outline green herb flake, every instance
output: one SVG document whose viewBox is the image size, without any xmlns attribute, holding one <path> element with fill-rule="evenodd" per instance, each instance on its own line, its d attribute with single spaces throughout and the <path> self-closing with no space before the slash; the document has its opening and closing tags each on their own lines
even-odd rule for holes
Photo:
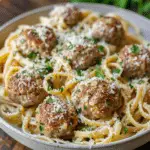
<svg viewBox="0 0 150 150">
<path fill-rule="evenodd" d="M 59 89 L 62 93 L 64 90 L 64 88 L 62 87 Z"/>
<path fill-rule="evenodd" d="M 116 81 L 115 80 L 112 76 L 111 79 L 112 81 Z"/>
<path fill-rule="evenodd" d="M 53 68 L 49 65 L 47 65 L 45 69 L 49 72 L 53 70 Z"/>
<path fill-rule="evenodd" d="M 73 49 L 74 45 L 70 42 L 69 47 L 68 45 L 68 49 L 71 49 L 69 50 Z"/>
<path fill-rule="evenodd" d="M 97 68 L 95 72 L 95 76 L 99 78 L 104 79 L 105 77 L 105 76 L 102 70 Z"/>
<path fill-rule="evenodd" d="M 114 69 L 112 70 L 113 74 L 118 74 L 122 71 L 119 69 Z"/>
<path fill-rule="evenodd" d="M 125 128 L 123 129 L 125 134 L 129 133 L 128 132 L 128 128 L 127 127 L 123 127 Z"/>
<path fill-rule="evenodd" d="M 49 84 L 47 88 L 48 91 L 52 90 L 52 88 Z"/>
<path fill-rule="evenodd" d="M 21 39 L 20 42 L 22 44 L 26 43 L 25 42 L 25 39 Z"/>
<path fill-rule="evenodd" d="M 145 83 L 144 80 L 139 80 L 138 83 L 139 84 Z"/>
<path fill-rule="evenodd" d="M 85 126 L 81 128 L 81 131 L 92 131 L 96 128 L 95 127 Z"/>
<path fill-rule="evenodd" d="M 33 52 L 30 53 L 30 55 L 29 53 L 27 57 L 30 59 L 35 59 L 37 57 L 37 53 Z"/>
<path fill-rule="evenodd" d="M 17 73 L 15 76 L 18 80 L 19 76 Z"/>
<path fill-rule="evenodd" d="M 132 90 L 134 87 L 130 82 L 129 85 Z"/>
<path fill-rule="evenodd" d="M 41 133 L 42 132 L 44 131 L 44 125 L 42 124 L 40 124 L 39 128 Z"/>
<path fill-rule="evenodd" d="M 102 45 L 98 47 L 98 51 L 100 52 L 104 52 L 104 45 L 103 47 Z"/>
<path fill-rule="evenodd" d="M 84 110 L 87 110 L 87 106 L 85 104 L 84 106 Z"/>
<path fill-rule="evenodd" d="M 77 112 L 79 115 L 82 111 L 82 109 L 80 107 L 78 110 L 77 108 Z"/>
<path fill-rule="evenodd" d="M 64 111 L 60 108 L 57 110 L 55 111 L 58 113 L 62 113 Z"/>
<path fill-rule="evenodd" d="M 101 65 L 102 64 L 101 60 L 97 59 L 96 62 L 97 65 Z"/>
<path fill-rule="evenodd" d="M 109 106 L 111 106 L 111 103 L 109 99 L 106 100 L 106 105 Z"/>
<path fill-rule="evenodd" d="M 137 45 L 133 45 L 131 48 L 131 52 L 134 54 L 138 54 L 140 51 L 140 49 Z"/>
<path fill-rule="evenodd" d="M 78 76 L 83 76 L 82 70 L 78 69 L 77 68 L 76 72 Z"/>
<path fill-rule="evenodd" d="M 123 62 L 118 63 L 120 64 L 121 67 L 123 64 Z"/>
<path fill-rule="evenodd" d="M 98 42 L 98 40 L 96 39 L 85 36 L 84 39 L 92 43 L 93 44 L 97 44 Z"/>
<path fill-rule="evenodd" d="M 31 32 L 33 36 L 38 36 L 38 32 L 37 34 L 36 30 L 32 30 Z"/>
<path fill-rule="evenodd" d="M 50 98 L 47 99 L 46 103 L 49 104 L 54 102 L 55 100 L 50 97 Z"/>
</svg>

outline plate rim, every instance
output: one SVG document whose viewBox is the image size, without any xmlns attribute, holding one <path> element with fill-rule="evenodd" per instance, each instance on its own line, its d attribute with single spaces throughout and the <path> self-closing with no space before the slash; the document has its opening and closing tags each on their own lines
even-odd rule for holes
<svg viewBox="0 0 150 150">
<path fill-rule="evenodd" d="M 40 12 L 47 11 L 55 6 L 68 4 L 72 4 L 76 6 L 78 6 L 80 5 L 81 7 L 86 5 L 91 7 L 92 5 L 93 7 L 98 5 L 98 6 L 116 9 L 122 12 L 122 13 L 124 12 L 133 14 L 134 16 L 139 18 L 143 20 L 149 24 L 150 24 L 150 20 L 145 17 L 134 12 L 130 10 L 127 10 L 110 5 L 102 4 L 84 3 L 84 2 L 82 3 L 64 3 L 52 4 L 38 8 L 28 11 L 17 16 L 8 21 L 2 25 L 1 24 L 0 31 L 2 31 L 10 25 L 21 19 L 22 19 L 30 15 L 32 15 Z M 89 147 L 88 145 L 84 145 L 72 143 L 61 144 L 57 143 L 52 143 L 38 139 L 29 134 L 29 135 L 17 129 L 10 124 L 2 118 L 0 116 L 0 124 L 4 125 L 7 129 L 8 128 L 14 132 L 25 138 L 32 140 L 34 140 L 34 142 L 38 142 L 38 143 L 50 146 L 64 148 L 71 148 L 75 149 L 77 148 L 84 149 L 88 149 Z M 150 134 L 150 129 L 148 129 L 132 136 L 121 140 L 106 144 L 98 144 L 92 145 L 92 149 L 99 148 L 106 148 L 111 147 L 115 145 L 119 145 L 128 143 L 133 141 L 144 136 L 145 135 Z"/>
</svg>

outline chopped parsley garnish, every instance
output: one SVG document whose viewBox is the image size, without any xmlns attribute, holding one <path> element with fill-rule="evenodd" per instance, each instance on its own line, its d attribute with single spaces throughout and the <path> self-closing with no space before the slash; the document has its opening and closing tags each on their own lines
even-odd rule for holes
<svg viewBox="0 0 150 150">
<path fill-rule="evenodd" d="M 116 80 L 112 77 L 111 80 L 114 81 Z"/>
<path fill-rule="evenodd" d="M 26 43 L 25 42 L 25 39 L 21 39 L 20 42 L 22 44 Z"/>
<path fill-rule="evenodd" d="M 85 104 L 84 106 L 84 110 L 87 110 L 87 106 Z"/>
<path fill-rule="evenodd" d="M 58 113 L 62 113 L 64 111 L 60 108 L 57 110 L 55 111 Z"/>
<path fill-rule="evenodd" d="M 82 70 L 78 69 L 76 71 L 78 76 L 83 76 Z"/>
<path fill-rule="evenodd" d="M 91 131 L 95 129 L 95 127 L 85 126 L 86 127 L 82 127 L 81 130 L 82 131 Z"/>
<path fill-rule="evenodd" d="M 107 99 L 106 102 L 107 106 L 111 106 L 111 103 L 109 99 Z"/>
<path fill-rule="evenodd" d="M 40 124 L 39 128 L 41 133 L 42 132 L 44 131 L 44 125 Z"/>
<path fill-rule="evenodd" d="M 19 78 L 19 75 L 17 73 L 15 77 L 18 78 Z"/>
<path fill-rule="evenodd" d="M 118 74 L 122 71 L 119 69 L 113 69 L 112 72 L 116 74 Z"/>
<path fill-rule="evenodd" d="M 59 89 L 62 93 L 64 90 L 64 88 L 62 87 Z"/>
<path fill-rule="evenodd" d="M 77 94 L 78 93 L 82 91 L 79 89 L 76 90 Z"/>
<path fill-rule="evenodd" d="M 37 57 L 37 53 L 33 52 L 30 53 L 30 55 L 29 53 L 27 57 L 30 59 L 35 59 Z"/>
<path fill-rule="evenodd" d="M 36 30 L 33 30 L 31 31 L 32 35 L 37 36 L 38 36 L 38 32 L 37 34 Z"/>
<path fill-rule="evenodd" d="M 102 64 L 101 60 L 97 59 L 96 61 L 97 65 L 101 65 Z"/>
<path fill-rule="evenodd" d="M 55 100 L 56 99 L 52 99 L 51 97 L 47 99 L 46 103 L 49 104 L 54 102 Z"/>
<path fill-rule="evenodd" d="M 133 45 L 131 48 L 131 52 L 135 54 L 138 54 L 140 52 L 140 48 L 136 45 Z"/>
<path fill-rule="evenodd" d="M 140 80 L 139 79 L 138 84 L 140 84 L 144 83 L 144 80 Z"/>
<path fill-rule="evenodd" d="M 48 91 L 52 90 L 52 88 L 49 84 L 47 88 Z"/>
<path fill-rule="evenodd" d="M 134 88 L 134 87 L 130 82 L 129 85 L 131 89 Z"/>
<path fill-rule="evenodd" d="M 124 129 L 123 129 L 125 134 L 127 134 L 128 130 L 127 126 L 126 128 L 125 126 Z"/>
<path fill-rule="evenodd" d="M 121 67 L 123 64 L 123 62 L 120 62 Z"/>
<path fill-rule="evenodd" d="M 49 72 L 53 70 L 53 68 L 49 65 L 48 64 L 45 68 L 47 72 Z"/>
<path fill-rule="evenodd" d="M 77 112 L 79 115 L 82 111 L 82 109 L 80 107 L 78 110 L 77 108 Z"/>
<path fill-rule="evenodd" d="M 69 65 L 71 62 L 72 61 L 65 56 L 62 58 L 65 59 L 67 62 L 68 60 Z"/>
<path fill-rule="evenodd" d="M 96 39 L 85 36 L 84 39 L 87 40 L 93 44 L 95 44 L 99 41 Z"/>
<path fill-rule="evenodd" d="M 70 49 L 73 49 L 74 46 L 70 41 L 68 48 L 68 49 L 72 50 Z"/>
<path fill-rule="evenodd" d="M 98 51 L 100 52 L 104 52 L 104 45 L 103 47 L 102 45 L 98 47 Z"/>
<path fill-rule="evenodd" d="M 20 73 L 24 74 L 28 71 L 24 70 Z"/>
<path fill-rule="evenodd" d="M 95 76 L 103 79 L 105 78 L 105 76 L 102 70 L 98 68 L 97 68 L 95 72 Z"/>
</svg>

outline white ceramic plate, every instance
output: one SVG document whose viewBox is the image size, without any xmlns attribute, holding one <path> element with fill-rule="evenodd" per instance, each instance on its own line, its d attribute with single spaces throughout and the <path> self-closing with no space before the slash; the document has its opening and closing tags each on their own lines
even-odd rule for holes
<svg viewBox="0 0 150 150">
<path fill-rule="evenodd" d="M 19 129 L 9 124 L 1 118 L 0 119 L 0 128 L 4 130 L 5 132 L 18 141 L 23 144 L 30 148 L 37 150 L 69 150 L 78 149 L 76 150 L 86 149 L 84 150 L 90 149 L 88 146 L 79 145 L 73 144 L 59 144 L 55 143 L 53 144 L 36 139 L 33 137 L 29 135 L 25 134 Z M 99 12 L 104 13 L 113 12 L 121 16 L 132 23 L 136 25 L 140 28 L 145 39 L 150 41 L 150 20 L 138 15 L 133 12 L 117 8 L 112 6 L 96 4 L 91 4 L 81 3 L 79 4 L 75 4 L 77 7 L 82 8 L 88 9 Z M 8 34 L 16 29 L 18 25 L 23 24 L 35 24 L 39 22 L 39 16 L 47 15 L 50 10 L 52 9 L 54 5 L 50 5 L 50 6 L 43 7 L 26 13 L 19 16 L 4 24 L 0 29 L 0 45 L 2 46 Z M 98 149 L 105 150 L 127 150 L 134 149 L 150 141 L 150 131 L 146 131 L 139 133 L 129 138 L 125 139 L 105 145 L 93 145 L 91 149 L 98 150 Z"/>
</svg>

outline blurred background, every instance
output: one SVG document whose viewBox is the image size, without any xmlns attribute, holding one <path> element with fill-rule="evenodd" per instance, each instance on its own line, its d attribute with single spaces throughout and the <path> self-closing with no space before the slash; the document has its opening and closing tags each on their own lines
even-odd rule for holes
<svg viewBox="0 0 150 150">
<path fill-rule="evenodd" d="M 67 2 L 85 2 L 96 3 L 100 3 L 112 5 L 123 8 L 129 9 L 139 13 L 139 14 L 143 15 L 148 18 L 150 18 L 150 0 L 0 0 L 0 25 L 1 25 L 8 20 L 23 12 L 39 7 L 54 3 Z"/>
<path fill-rule="evenodd" d="M 56 3 L 69 2 L 84 2 L 97 3 L 113 5 L 118 7 L 128 9 L 136 12 L 150 19 L 150 0 L 0 0 L 0 25 L 1 25 L 7 21 L 18 15 L 22 13 L 39 7 Z M 6 134 L 0 129 L 0 150 L 29 150 L 28 148 L 22 145 L 14 140 Z M 137 150 L 149 150 L 150 148 L 150 143 L 148 143 Z"/>
</svg>

